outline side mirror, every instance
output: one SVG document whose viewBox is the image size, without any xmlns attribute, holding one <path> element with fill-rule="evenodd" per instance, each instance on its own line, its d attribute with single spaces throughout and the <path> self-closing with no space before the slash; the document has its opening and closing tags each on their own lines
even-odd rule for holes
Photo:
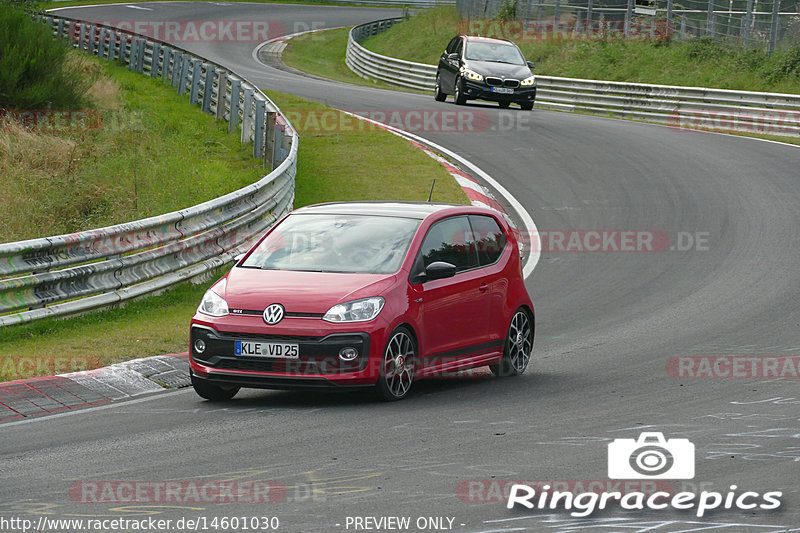
<svg viewBox="0 0 800 533">
<path fill-rule="evenodd" d="M 535 66 L 533 62 L 529 61 L 527 61 L 527 66 L 532 70 L 534 70 Z"/>
<path fill-rule="evenodd" d="M 429 281 L 453 277 L 456 272 L 456 266 L 450 263 L 441 261 L 437 261 L 430 264 L 425 270 L 425 281 Z"/>
<path fill-rule="evenodd" d="M 447 59 L 450 61 L 458 62 L 459 60 L 460 59 L 458 54 L 456 53 L 452 53 L 447 56 Z"/>
</svg>

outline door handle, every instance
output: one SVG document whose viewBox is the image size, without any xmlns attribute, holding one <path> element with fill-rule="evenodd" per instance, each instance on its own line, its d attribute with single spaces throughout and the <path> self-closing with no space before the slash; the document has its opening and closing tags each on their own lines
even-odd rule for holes
<svg viewBox="0 0 800 533">
<path fill-rule="evenodd" d="M 479 291 L 484 292 L 488 291 L 489 285 L 484 282 L 482 282 L 479 287 Z"/>
</svg>

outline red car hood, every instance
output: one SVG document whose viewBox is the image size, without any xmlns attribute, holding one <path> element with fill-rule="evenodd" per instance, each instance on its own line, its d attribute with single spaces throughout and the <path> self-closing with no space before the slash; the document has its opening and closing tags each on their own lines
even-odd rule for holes
<svg viewBox="0 0 800 533">
<path fill-rule="evenodd" d="M 396 275 L 372 274 L 353 274 L 265 270 L 235 267 L 229 273 L 226 279 L 220 282 L 213 290 L 224 297 L 231 309 L 263 310 L 272 303 L 281 303 L 288 312 L 311 313 L 326 313 L 333 305 L 356 299 L 382 295 L 385 289 L 396 281 Z M 222 291 L 222 282 L 225 287 Z"/>
</svg>

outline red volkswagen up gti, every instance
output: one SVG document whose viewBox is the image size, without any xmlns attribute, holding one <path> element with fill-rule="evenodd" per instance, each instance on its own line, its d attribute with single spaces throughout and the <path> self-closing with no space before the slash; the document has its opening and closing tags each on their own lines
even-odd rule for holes
<svg viewBox="0 0 800 533">
<path fill-rule="evenodd" d="M 297 209 L 273 226 L 204 296 L 191 322 L 191 381 L 198 395 L 209 400 L 229 400 L 243 387 L 274 389 L 372 387 L 386 400 L 405 398 L 414 380 L 486 365 L 498 376 L 513 376 L 524 372 L 532 352 L 535 322 L 533 305 L 524 284 L 518 244 L 506 219 L 497 211 L 477 207 L 424 203 L 328 203 Z"/>
</svg>

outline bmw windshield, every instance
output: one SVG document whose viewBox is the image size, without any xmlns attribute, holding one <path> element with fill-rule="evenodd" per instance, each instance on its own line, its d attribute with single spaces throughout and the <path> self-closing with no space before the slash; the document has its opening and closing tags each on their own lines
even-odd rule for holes
<svg viewBox="0 0 800 533">
<path fill-rule="evenodd" d="M 525 64 L 524 58 L 516 47 L 510 44 L 487 42 L 468 42 L 465 54 L 465 59 L 469 60 L 493 62 L 505 63 L 517 65 L 521 65 Z"/>
<path fill-rule="evenodd" d="M 398 271 L 406 254 L 411 241 L 420 223 L 418 219 L 369 215 L 295 214 L 288 217 L 266 237 L 241 265 L 245 267 L 275 270 L 348 273 L 390 274 Z"/>
</svg>

